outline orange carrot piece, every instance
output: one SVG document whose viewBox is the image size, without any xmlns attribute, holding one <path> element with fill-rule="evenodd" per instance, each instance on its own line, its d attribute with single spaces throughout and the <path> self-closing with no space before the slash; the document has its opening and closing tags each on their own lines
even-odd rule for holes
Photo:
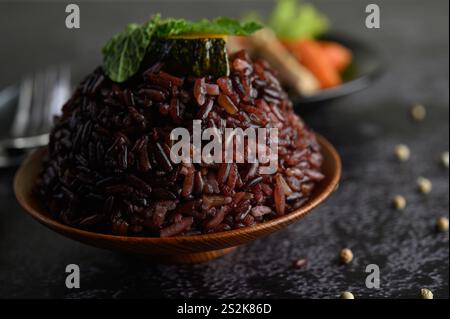
<svg viewBox="0 0 450 319">
<path fill-rule="evenodd" d="M 352 59 L 352 54 L 350 50 L 342 45 L 336 42 L 328 41 L 320 41 L 320 45 L 325 53 L 338 71 L 342 71 L 351 63 Z"/>
<path fill-rule="evenodd" d="M 328 88 L 340 85 L 342 82 L 341 76 L 336 68 L 322 48 L 318 41 L 309 39 L 305 39 L 295 43 L 288 45 L 292 48 L 292 52 L 301 63 L 313 73 L 320 83 L 322 88 Z"/>
</svg>

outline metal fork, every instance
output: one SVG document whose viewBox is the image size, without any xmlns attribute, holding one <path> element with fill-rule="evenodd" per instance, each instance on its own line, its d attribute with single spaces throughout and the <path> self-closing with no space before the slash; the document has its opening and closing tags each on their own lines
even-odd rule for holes
<svg viewBox="0 0 450 319">
<path fill-rule="evenodd" d="M 63 104 L 66 102 L 70 94 L 70 70 L 67 64 L 55 67 L 51 67 L 32 76 L 25 77 L 20 84 L 18 104 L 11 129 L 10 133 L 11 139 L 0 142 L 0 148 L 19 149 L 27 149 L 42 146 L 48 144 L 48 134 L 51 128 L 53 116 L 59 113 Z"/>
</svg>

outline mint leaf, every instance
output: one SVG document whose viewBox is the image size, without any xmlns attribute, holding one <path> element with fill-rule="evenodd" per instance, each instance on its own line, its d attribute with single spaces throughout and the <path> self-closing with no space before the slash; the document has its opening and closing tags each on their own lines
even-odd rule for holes
<svg viewBox="0 0 450 319">
<path fill-rule="evenodd" d="M 329 20 L 322 14 L 311 4 L 302 4 L 297 0 L 278 0 L 275 8 L 272 14 L 269 24 L 279 38 L 291 40 L 294 40 L 306 38 L 315 38 L 326 32 L 329 26 Z"/>
<path fill-rule="evenodd" d="M 155 16 L 149 21 L 143 25 L 133 24 L 129 24 L 123 32 L 116 35 L 108 41 L 102 50 L 103 56 L 103 67 L 106 74 L 112 81 L 119 82 L 123 82 L 132 76 L 137 72 L 144 57 L 148 46 L 149 45 L 157 24 L 159 20 L 159 16 Z"/>
<path fill-rule="evenodd" d="M 138 71 L 146 53 L 148 47 L 154 38 L 167 38 L 172 36 L 193 35 L 209 34 L 220 35 L 231 35 L 246 36 L 260 29 L 260 25 L 254 22 L 250 22 L 242 23 L 236 20 L 224 17 L 220 17 L 212 21 L 205 19 L 197 21 L 189 21 L 182 19 L 168 19 L 162 20 L 159 15 L 155 15 L 147 22 L 141 25 L 131 24 L 123 32 L 116 35 L 106 43 L 102 51 L 103 55 L 103 65 L 105 72 L 112 81 L 119 82 L 123 82 L 130 78 Z"/>
</svg>

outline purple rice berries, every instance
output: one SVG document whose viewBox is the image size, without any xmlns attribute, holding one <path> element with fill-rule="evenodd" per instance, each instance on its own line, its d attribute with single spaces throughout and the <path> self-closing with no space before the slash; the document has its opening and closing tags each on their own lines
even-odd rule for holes
<svg viewBox="0 0 450 319">
<path fill-rule="evenodd" d="M 294 112 L 292 105 L 269 66 L 263 61 L 253 61 L 242 51 L 230 57 L 231 74 L 227 77 L 215 78 L 211 76 L 196 78 L 170 74 L 163 63 L 157 63 L 123 84 L 112 83 L 99 68 L 83 81 L 63 108 L 63 113 L 57 120 L 51 133 L 48 157 L 35 189 L 55 218 L 70 226 L 105 233 L 124 236 L 176 236 L 218 232 L 251 226 L 289 213 L 303 205 L 308 199 L 316 184 L 324 178 L 321 172 L 322 156 L 315 136 Z M 223 135 L 225 128 L 279 128 L 278 169 L 274 174 L 261 176 L 258 163 L 188 164 L 176 164 L 171 161 L 170 153 L 173 142 L 170 138 L 171 130 L 180 126 L 192 131 L 193 120 L 201 120 L 202 128 L 217 128 Z"/>
</svg>

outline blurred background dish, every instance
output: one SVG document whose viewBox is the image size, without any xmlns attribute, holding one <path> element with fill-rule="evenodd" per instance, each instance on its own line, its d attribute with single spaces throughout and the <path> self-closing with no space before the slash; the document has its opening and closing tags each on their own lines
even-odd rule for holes
<svg viewBox="0 0 450 319">
<path fill-rule="evenodd" d="M 0 122 L 6 124 L 0 126 L 0 167 L 6 167 L 18 165 L 27 153 L 31 150 L 48 144 L 48 134 L 52 126 L 53 117 L 59 113 L 63 104 L 66 102 L 70 95 L 70 68 L 66 65 L 53 66 L 29 76 L 23 78 L 20 84 L 10 86 L 0 91 Z"/>
<path fill-rule="evenodd" d="M 355 39 L 343 33 L 339 34 L 333 31 L 333 27 L 328 17 L 317 9 L 313 4 L 299 0 L 276 0 L 268 18 L 264 19 L 258 12 L 251 11 L 244 15 L 244 20 L 257 20 L 266 27 L 247 38 L 237 37 L 230 37 L 229 42 L 230 51 L 236 51 L 244 48 L 249 51 L 254 58 L 261 58 L 267 60 L 274 69 L 278 71 L 278 76 L 289 91 L 292 99 L 298 110 L 302 111 L 311 106 L 359 91 L 373 83 L 382 70 L 382 60 L 377 50 L 363 41 Z"/>
</svg>

